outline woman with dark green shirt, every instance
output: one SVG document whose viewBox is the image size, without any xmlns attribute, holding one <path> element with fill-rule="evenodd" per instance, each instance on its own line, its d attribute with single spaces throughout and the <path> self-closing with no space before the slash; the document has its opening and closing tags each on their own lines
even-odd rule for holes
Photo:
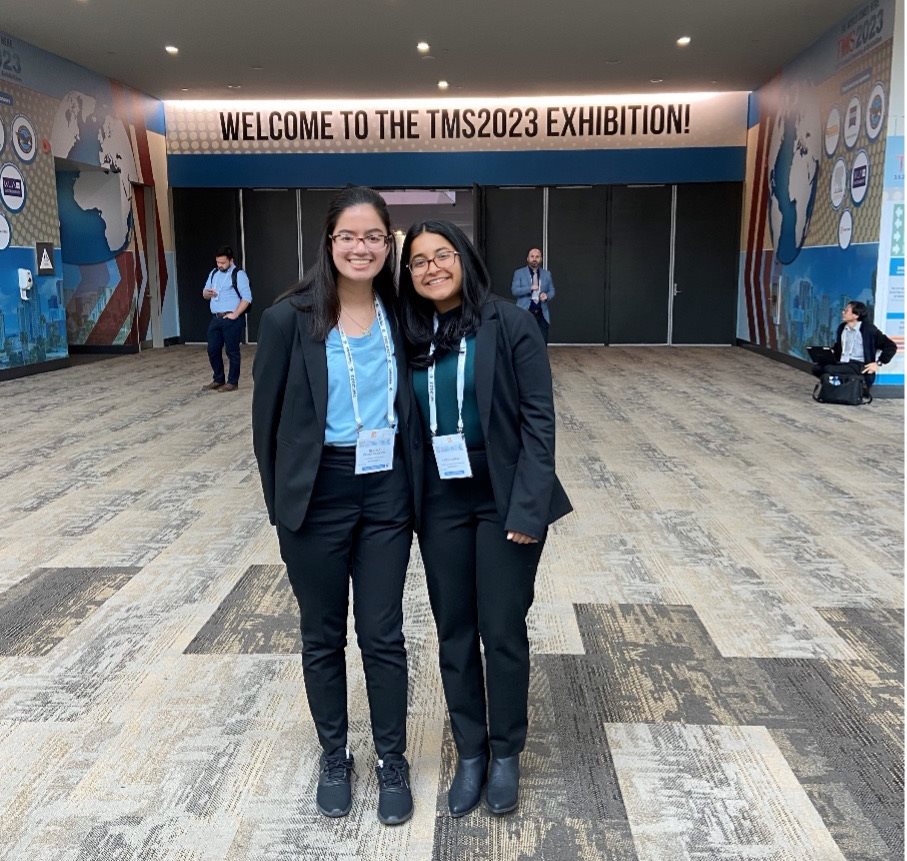
<svg viewBox="0 0 907 861">
<path fill-rule="evenodd" d="M 425 440 L 424 457 L 413 461 L 418 535 L 439 642 L 440 669 L 458 756 L 456 773 L 447 797 L 452 816 L 463 816 L 478 805 L 487 782 L 486 803 L 491 813 L 504 814 L 518 805 L 519 755 L 525 744 L 528 722 L 529 649 L 526 618 L 534 597 L 534 582 L 549 524 L 572 509 L 554 470 L 555 422 L 550 369 L 545 345 L 531 314 L 489 294 L 489 274 L 466 236 L 453 223 L 430 221 L 412 226 L 402 247 L 400 289 L 404 331 L 410 352 L 414 389 Z"/>
</svg>

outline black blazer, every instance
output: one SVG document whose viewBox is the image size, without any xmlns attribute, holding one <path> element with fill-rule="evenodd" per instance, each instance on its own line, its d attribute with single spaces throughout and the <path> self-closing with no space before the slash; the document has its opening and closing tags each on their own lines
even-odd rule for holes
<svg viewBox="0 0 907 861">
<path fill-rule="evenodd" d="M 550 367 L 546 347 L 535 320 L 530 313 L 503 299 L 491 297 L 482 308 L 481 322 L 476 333 L 475 390 L 496 507 L 507 531 L 516 531 L 538 538 L 542 537 L 548 525 L 571 511 L 573 507 L 555 474 L 555 418 Z M 422 516 L 422 460 L 417 457 L 413 459 L 417 530 Z"/>
<path fill-rule="evenodd" d="M 863 359 L 866 364 L 876 362 L 876 354 L 880 351 L 879 365 L 888 364 L 897 352 L 897 344 L 886 335 L 867 319 L 861 322 L 860 332 L 862 339 L 864 355 Z M 839 362 L 842 354 L 842 334 L 846 324 L 842 322 L 837 328 L 834 346 L 835 359 Z"/>
<path fill-rule="evenodd" d="M 310 299 L 304 294 L 278 302 L 263 313 L 260 323 L 258 342 L 252 373 L 253 380 L 252 415 L 253 444 L 270 523 L 278 522 L 296 531 L 304 521 L 324 446 L 327 406 L 327 362 L 325 341 L 315 340 L 310 331 L 311 314 L 294 306 L 307 307 Z M 387 308 L 394 342 L 398 382 L 395 406 L 399 424 L 399 438 L 409 476 L 412 482 L 411 421 L 411 389 L 403 342 L 392 310 Z"/>
</svg>

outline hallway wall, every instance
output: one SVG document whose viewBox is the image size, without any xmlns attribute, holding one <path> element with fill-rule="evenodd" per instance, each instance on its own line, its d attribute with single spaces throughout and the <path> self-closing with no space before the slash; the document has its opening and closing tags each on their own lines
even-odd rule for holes
<svg viewBox="0 0 907 861">
<path fill-rule="evenodd" d="M 738 337 L 778 353 L 806 360 L 808 345 L 833 343 L 843 305 L 849 300 L 861 300 L 876 312 L 874 322 L 898 343 L 900 353 L 878 378 L 876 386 L 903 386 L 904 359 L 903 244 L 892 243 L 897 206 L 903 223 L 903 101 L 893 97 L 893 57 L 904 55 L 894 50 L 896 0 L 871 0 L 833 28 L 751 97 L 738 293 Z"/>
<path fill-rule="evenodd" d="M 164 338 L 178 335 L 175 290 L 169 289 L 174 278 L 172 229 L 170 225 L 162 102 L 8 35 L 0 34 L 9 62 L 4 66 L 0 110 L 4 189 L 0 217 L 0 374 L 67 359 L 69 347 L 115 348 L 136 345 L 150 336 L 151 311 L 146 248 L 157 247 Z M 143 206 L 136 206 L 135 186 L 153 186 L 156 212 L 152 223 L 147 223 Z M 35 284 L 27 299 L 19 295 L 18 269 L 31 270 Z M 50 243 L 53 266 L 41 272 L 35 243 Z"/>
</svg>

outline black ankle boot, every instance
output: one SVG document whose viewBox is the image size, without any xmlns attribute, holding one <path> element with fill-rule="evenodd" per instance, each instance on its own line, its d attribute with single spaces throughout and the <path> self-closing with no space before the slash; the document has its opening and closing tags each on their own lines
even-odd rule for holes
<svg viewBox="0 0 907 861">
<path fill-rule="evenodd" d="M 497 815 L 508 813 L 516 809 L 519 797 L 519 754 L 506 757 L 491 757 L 486 794 L 486 804 L 490 812 Z"/>
<path fill-rule="evenodd" d="M 450 813 L 453 818 L 458 818 L 464 816 L 476 808 L 480 803 L 483 786 L 485 786 L 488 761 L 488 753 L 483 753 L 477 756 L 468 758 L 458 757 L 456 772 L 448 792 L 448 804 Z"/>
</svg>

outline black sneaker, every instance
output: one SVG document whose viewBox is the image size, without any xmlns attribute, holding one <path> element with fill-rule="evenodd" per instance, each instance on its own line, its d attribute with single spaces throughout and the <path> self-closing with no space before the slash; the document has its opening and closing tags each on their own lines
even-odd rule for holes
<svg viewBox="0 0 907 861">
<path fill-rule="evenodd" d="M 353 770 L 354 760 L 348 749 L 340 748 L 330 754 L 322 753 L 320 759 L 320 772 L 316 796 L 316 802 L 319 812 L 328 817 L 334 818 L 348 815 L 352 805 L 351 786 L 351 775 Z"/>
<path fill-rule="evenodd" d="M 378 818 L 384 825 L 396 825 L 404 823 L 413 816 L 413 802 L 409 780 L 409 764 L 402 754 L 388 754 L 383 759 L 379 759 L 376 768 L 379 785 Z"/>
</svg>

